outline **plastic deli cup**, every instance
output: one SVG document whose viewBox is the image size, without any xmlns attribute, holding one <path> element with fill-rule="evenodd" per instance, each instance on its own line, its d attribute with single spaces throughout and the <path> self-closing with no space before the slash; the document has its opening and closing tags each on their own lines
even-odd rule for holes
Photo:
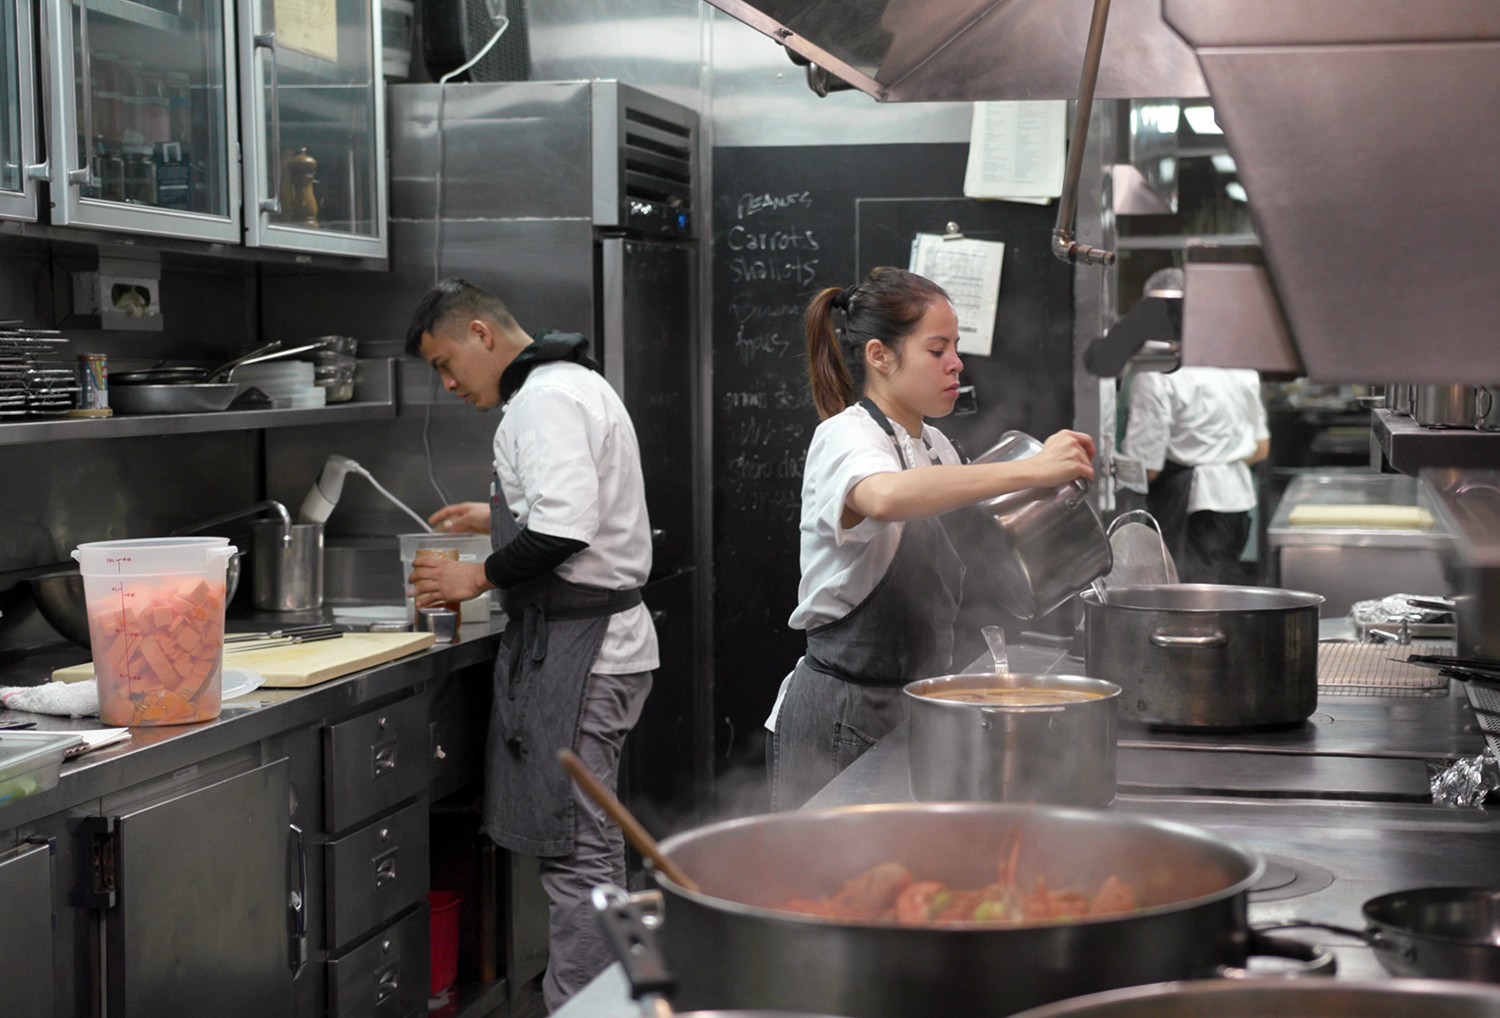
<svg viewBox="0 0 1500 1018">
<path fill-rule="evenodd" d="M 227 565 L 237 550 L 223 538 L 162 538 L 133 541 L 96 542 L 79 546 L 72 554 L 80 563 L 102 723 L 111 726 L 173 725 L 211 720 L 220 716 Z"/>
</svg>

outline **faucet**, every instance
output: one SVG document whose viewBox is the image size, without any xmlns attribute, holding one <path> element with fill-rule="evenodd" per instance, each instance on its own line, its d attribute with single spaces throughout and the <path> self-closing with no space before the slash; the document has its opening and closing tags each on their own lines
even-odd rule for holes
<svg viewBox="0 0 1500 1018">
<path fill-rule="evenodd" d="M 274 500 L 266 500 L 240 510 L 174 530 L 171 535 L 177 536 L 201 531 L 240 518 L 257 514 L 263 510 L 273 512 L 280 520 L 282 528 L 282 546 L 290 546 L 292 538 L 292 522 L 289 511 L 282 503 Z"/>
</svg>

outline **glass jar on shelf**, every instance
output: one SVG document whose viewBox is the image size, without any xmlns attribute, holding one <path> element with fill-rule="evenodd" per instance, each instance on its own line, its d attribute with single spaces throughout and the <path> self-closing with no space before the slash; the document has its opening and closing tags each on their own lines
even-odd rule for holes
<svg viewBox="0 0 1500 1018">
<path fill-rule="evenodd" d="M 186 73 L 169 71 L 162 75 L 164 92 L 167 102 L 169 125 L 166 140 L 175 142 L 185 147 L 192 141 L 190 76 Z"/>
<path fill-rule="evenodd" d="M 96 52 L 91 56 L 90 65 L 92 82 L 89 100 L 92 108 L 94 138 L 119 139 L 120 84 L 118 58 L 116 54 L 108 52 Z"/>
<path fill-rule="evenodd" d="M 129 146 L 139 146 L 145 139 L 143 124 L 144 97 L 142 64 L 139 60 L 118 60 L 120 105 L 117 137 L 122 143 Z"/>
<path fill-rule="evenodd" d="M 95 153 L 95 172 L 99 183 L 96 196 L 102 200 L 119 202 L 125 200 L 125 172 L 124 153 L 118 140 L 101 138 L 96 138 Z"/>
<path fill-rule="evenodd" d="M 154 160 L 151 146 L 126 146 L 124 150 L 124 200 L 133 204 L 153 205 L 157 203 L 156 167 Z"/>
<path fill-rule="evenodd" d="M 141 98 L 139 123 L 146 145 L 153 145 L 158 142 L 171 140 L 170 102 L 166 88 L 165 76 L 162 72 L 143 71 L 141 78 L 142 94 Z"/>
</svg>

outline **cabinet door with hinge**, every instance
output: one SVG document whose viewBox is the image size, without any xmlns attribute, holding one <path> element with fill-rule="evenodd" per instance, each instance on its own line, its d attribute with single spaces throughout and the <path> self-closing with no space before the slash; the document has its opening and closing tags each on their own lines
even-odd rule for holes
<svg viewBox="0 0 1500 1018">
<path fill-rule="evenodd" d="M 36 94 L 34 52 L 35 39 L 31 4 L 22 0 L 5 0 L 0 6 L 0 31 L 4 34 L 0 48 L 0 218 L 35 222 L 38 216 L 37 181 L 34 174 L 39 174 L 35 110 Z"/>
<path fill-rule="evenodd" d="M 371 0 L 330 0 L 324 3 L 303 3 L 290 0 L 246 0 L 239 4 L 241 86 L 246 97 L 244 142 L 245 244 L 255 247 L 378 258 L 387 256 L 387 234 L 384 101 L 379 5 Z"/>
<path fill-rule="evenodd" d="M 234 243 L 241 240 L 238 166 L 238 113 L 233 44 L 233 0 L 42 0 L 42 40 L 47 162 L 51 222 L 126 232 Z"/>
<path fill-rule="evenodd" d="M 114 1018 L 160 1018 L 167 1015 L 213 1015 L 217 1018 L 257 1018 L 291 1014 L 292 978 L 300 963 L 298 912 L 306 891 L 298 885 L 302 846 L 289 822 L 288 763 L 283 759 L 135 810 L 89 818 L 82 829 L 87 845 L 86 903 L 98 910 L 105 1012 Z"/>
<path fill-rule="evenodd" d="M 17 1015 L 50 1015 L 54 1013 L 53 973 L 52 870 L 50 845 L 24 844 L 10 851 L 0 852 L 0 956 L 4 959 L 6 975 L 0 994 L 0 1012 Z"/>
</svg>

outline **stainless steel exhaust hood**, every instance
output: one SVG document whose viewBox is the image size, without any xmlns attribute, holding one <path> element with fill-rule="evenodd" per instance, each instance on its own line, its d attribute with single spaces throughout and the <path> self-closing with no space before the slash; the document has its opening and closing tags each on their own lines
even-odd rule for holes
<svg viewBox="0 0 1500 1018">
<path fill-rule="evenodd" d="M 1089 3 L 1048 0 L 706 0 L 710 4 L 759 31 L 842 80 L 882 102 L 1076 99 L 1091 15 Z M 1096 98 L 1201 97 L 1208 92 L 1191 49 L 1162 21 L 1161 0 L 1113 0 L 1096 89 Z"/>
<path fill-rule="evenodd" d="M 1300 0 L 1161 0 L 1165 20 L 1196 50 L 1226 142 L 1247 193 L 1268 270 L 1308 377 L 1325 382 L 1370 382 L 1393 378 L 1419 383 L 1500 382 L 1500 268 L 1491 234 L 1500 217 L 1500 134 L 1491 123 L 1500 98 L 1500 6 L 1489 0 L 1347 0 L 1313 3 Z M 1202 292 L 1189 275 L 1186 314 Z M 1193 355 L 1185 335 L 1184 360 Z"/>
</svg>

